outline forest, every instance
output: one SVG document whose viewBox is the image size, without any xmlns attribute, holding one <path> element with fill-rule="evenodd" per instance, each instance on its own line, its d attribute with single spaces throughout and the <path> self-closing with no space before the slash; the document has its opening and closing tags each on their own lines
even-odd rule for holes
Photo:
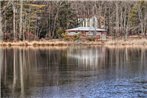
<svg viewBox="0 0 147 98">
<path fill-rule="evenodd" d="M 143 0 L 137 1 L 86 1 L 33 1 L 13 0 L 3 1 L 5 0 L 1 1 L 0 2 L 0 40 L 3 41 L 16 41 L 20 40 L 22 41 L 26 40 L 31 41 L 29 40 L 34 40 L 47 39 L 45 40 L 54 39 L 61 39 L 63 34 L 64 34 L 66 29 L 71 29 L 69 28 L 77 27 L 80 23 L 77 19 L 82 16 L 83 17 L 88 17 L 94 15 L 98 18 L 98 24 L 99 28 L 104 28 L 108 31 L 107 35 L 116 38 L 122 37 L 122 38 L 126 39 L 131 35 L 136 35 L 144 37 L 146 37 L 147 31 L 147 1 Z"/>
</svg>

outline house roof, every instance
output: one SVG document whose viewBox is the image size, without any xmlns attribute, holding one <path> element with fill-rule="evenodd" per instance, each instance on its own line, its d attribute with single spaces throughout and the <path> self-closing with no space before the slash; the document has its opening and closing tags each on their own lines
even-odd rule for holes
<svg viewBox="0 0 147 98">
<path fill-rule="evenodd" d="M 92 27 L 76 27 L 78 28 L 67 29 L 66 31 L 68 32 L 81 31 L 105 31 L 107 30 L 103 29 Z"/>
<path fill-rule="evenodd" d="M 71 33 L 67 33 L 67 35 L 72 35 L 70 36 L 74 35 L 78 35 L 80 33 L 78 32 L 79 33 L 73 32 L 69 32 Z"/>
</svg>

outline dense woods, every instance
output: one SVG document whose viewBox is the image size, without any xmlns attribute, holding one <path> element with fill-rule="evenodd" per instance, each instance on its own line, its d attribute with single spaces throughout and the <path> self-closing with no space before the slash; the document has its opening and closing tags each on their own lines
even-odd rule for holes
<svg viewBox="0 0 147 98">
<path fill-rule="evenodd" d="M 3 40 L 7 41 L 28 40 L 38 40 L 43 38 L 46 39 L 60 38 L 63 36 L 61 35 L 65 33 L 65 30 L 71 28 L 76 27 L 81 23 L 78 21 L 78 17 L 88 17 L 94 15 L 98 18 L 98 24 L 99 28 L 104 28 L 108 31 L 108 35 L 113 36 L 113 38 L 117 38 L 120 37 L 126 39 L 130 35 L 137 35 L 145 37 L 147 32 L 147 2 L 142 0 L 140 1 L 22 1 L 24 0 L 17 1 L 13 0 L 9 0 L 7 1 L 1 1 L 0 4 L 0 39 Z"/>
</svg>

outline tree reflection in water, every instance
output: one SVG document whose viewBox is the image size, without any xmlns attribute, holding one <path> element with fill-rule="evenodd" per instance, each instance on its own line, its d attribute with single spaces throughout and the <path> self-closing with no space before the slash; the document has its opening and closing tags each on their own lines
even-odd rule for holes
<svg viewBox="0 0 147 98">
<path fill-rule="evenodd" d="M 48 96 L 52 95 L 53 96 L 60 96 L 60 92 L 64 91 L 64 87 L 61 86 L 73 85 L 70 88 L 76 90 L 74 94 L 80 89 L 75 85 L 83 85 L 85 84 L 79 81 L 88 81 L 88 79 L 92 80 L 93 78 L 96 79 L 96 83 L 99 83 L 101 81 L 107 81 L 121 79 L 130 79 L 141 78 L 146 79 L 147 72 L 147 68 L 146 64 L 147 64 L 146 58 L 147 54 L 147 49 L 143 48 L 126 48 L 128 47 L 120 48 L 116 48 L 96 47 L 69 47 L 71 48 L 59 49 L 54 48 L 50 49 L 38 49 L 26 48 L 28 49 L 22 48 L 12 48 L 0 49 L 1 56 L 0 60 L 1 72 L 1 83 L 2 97 L 9 96 L 17 97 L 26 98 L 30 96 L 34 96 L 35 89 L 40 89 L 44 90 L 46 88 L 52 88 L 49 94 L 48 91 Z M 94 83 L 89 85 L 96 85 Z"/>
</svg>

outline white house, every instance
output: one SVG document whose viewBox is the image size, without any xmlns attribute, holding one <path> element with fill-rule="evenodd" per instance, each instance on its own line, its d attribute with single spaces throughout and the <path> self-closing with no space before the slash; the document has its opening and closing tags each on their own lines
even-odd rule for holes
<svg viewBox="0 0 147 98">
<path fill-rule="evenodd" d="M 78 20 L 79 23 L 79 27 L 68 29 L 66 31 L 68 36 L 71 37 L 75 36 L 76 35 L 80 35 L 80 39 L 85 39 L 94 38 L 96 40 L 106 40 L 106 36 L 107 32 L 105 29 L 98 28 L 98 18 L 94 15 L 95 16 L 85 17 L 79 17 Z"/>
<path fill-rule="evenodd" d="M 106 40 L 106 32 L 108 32 L 104 29 L 97 28 L 93 27 L 76 27 L 78 28 L 67 29 L 66 31 L 68 36 L 81 35 L 79 36 L 83 39 L 91 38 L 95 38 L 95 40 L 100 40 L 98 39 L 102 40 Z"/>
<path fill-rule="evenodd" d="M 98 18 L 95 16 L 91 16 L 93 17 L 88 17 L 80 18 L 82 17 L 78 18 L 79 26 L 82 27 L 93 27 L 98 28 Z"/>
</svg>

